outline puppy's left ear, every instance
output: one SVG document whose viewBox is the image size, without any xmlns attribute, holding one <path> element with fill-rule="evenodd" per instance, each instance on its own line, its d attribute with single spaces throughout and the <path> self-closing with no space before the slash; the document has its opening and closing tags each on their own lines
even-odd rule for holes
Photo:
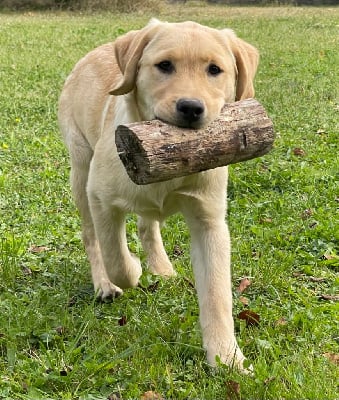
<svg viewBox="0 0 339 400">
<path fill-rule="evenodd" d="M 122 95 L 132 91 L 135 85 L 139 61 L 146 46 L 151 40 L 160 25 L 160 21 L 155 20 L 151 20 L 151 22 L 143 29 L 136 31 L 131 31 L 117 39 L 113 44 L 114 46 L 115 60 L 118 65 L 122 75 L 122 78 L 118 81 L 116 85 L 112 87 L 109 93 L 112 95 Z"/>
<path fill-rule="evenodd" d="M 228 37 L 232 52 L 236 60 L 237 72 L 236 97 L 236 101 L 248 98 L 254 97 L 255 93 L 253 82 L 257 69 L 259 61 L 259 54 L 257 49 L 243 40 L 239 38 L 235 35 L 233 31 L 228 30 L 224 30 L 224 32 L 227 31 Z"/>
</svg>

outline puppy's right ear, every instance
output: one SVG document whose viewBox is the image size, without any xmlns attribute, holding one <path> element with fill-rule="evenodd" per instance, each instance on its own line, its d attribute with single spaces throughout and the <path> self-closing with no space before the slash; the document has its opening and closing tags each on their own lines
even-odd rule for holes
<svg viewBox="0 0 339 400">
<path fill-rule="evenodd" d="M 111 89 L 109 93 L 112 95 L 122 95 L 132 91 L 135 85 L 138 69 L 138 65 L 144 49 L 146 46 L 152 39 L 154 35 L 158 30 L 161 23 L 156 20 L 151 20 L 151 22 L 143 29 L 136 31 L 131 31 L 117 39 L 114 43 L 115 58 L 122 74 L 121 80 L 113 87 Z"/>
</svg>

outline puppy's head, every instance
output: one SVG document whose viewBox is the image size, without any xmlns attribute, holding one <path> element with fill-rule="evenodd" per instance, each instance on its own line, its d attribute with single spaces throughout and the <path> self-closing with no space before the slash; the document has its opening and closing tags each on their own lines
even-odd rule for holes
<svg viewBox="0 0 339 400">
<path fill-rule="evenodd" d="M 147 120 L 157 118 L 174 125 L 185 127 L 199 128 L 209 123 L 218 116 L 225 103 L 254 96 L 253 81 L 258 62 L 258 53 L 256 49 L 239 38 L 230 30 L 218 30 L 206 27 L 192 22 L 176 23 L 163 23 L 153 19 L 145 28 L 139 31 L 133 31 L 119 38 L 114 44 L 116 59 L 122 74 L 121 80 L 109 92 L 114 95 L 122 95 L 134 90 L 141 118 Z"/>
</svg>

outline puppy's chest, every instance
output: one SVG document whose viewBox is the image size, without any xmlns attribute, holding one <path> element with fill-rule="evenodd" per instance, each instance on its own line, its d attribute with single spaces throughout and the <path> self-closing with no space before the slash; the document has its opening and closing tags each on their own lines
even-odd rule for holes
<svg viewBox="0 0 339 400">
<path fill-rule="evenodd" d="M 180 199 L 178 193 L 170 188 L 160 184 L 158 187 L 150 187 L 150 184 L 146 187 L 138 187 L 132 201 L 129 205 L 130 211 L 144 217 L 153 218 L 161 220 L 174 213 L 178 212 L 180 209 Z"/>
</svg>

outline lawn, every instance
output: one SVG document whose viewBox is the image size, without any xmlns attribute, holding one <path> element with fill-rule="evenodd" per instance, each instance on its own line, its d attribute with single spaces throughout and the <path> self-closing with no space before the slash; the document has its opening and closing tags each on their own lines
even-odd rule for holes
<svg viewBox="0 0 339 400">
<path fill-rule="evenodd" d="M 125 291 L 124 296 L 109 304 L 95 302 L 88 264 L 80 237 L 80 221 L 70 194 L 68 155 L 59 137 L 56 119 L 57 101 L 64 80 L 77 60 L 92 48 L 130 30 L 142 27 L 152 15 L 139 13 L 126 15 L 53 13 L 0 14 L 0 356 L 0 400 L 150 399 L 152 394 L 159 399 L 339 399 L 339 306 L 338 300 L 339 276 L 339 95 L 339 8 L 230 8 L 190 2 L 185 6 L 164 6 L 156 16 L 169 21 L 190 19 L 217 28 L 230 27 L 260 50 L 261 60 L 256 80 L 256 97 L 265 107 L 275 126 L 276 139 L 274 148 L 266 157 L 230 166 L 229 221 L 233 246 L 232 253 L 235 321 L 239 344 L 256 369 L 253 377 L 243 376 L 225 367 L 212 371 L 206 363 L 198 323 L 198 310 L 189 255 L 189 236 L 183 219 L 177 215 L 170 218 L 162 231 L 166 248 L 179 274 L 175 279 L 161 280 L 145 272 L 137 289 Z M 135 216 L 128 218 L 129 247 L 145 262 L 145 256 L 136 235 Z M 236 316 L 246 309 L 260 317 L 259 323 L 249 326 Z M 241 293 L 236 289 L 246 276 L 251 285 Z"/>
</svg>

